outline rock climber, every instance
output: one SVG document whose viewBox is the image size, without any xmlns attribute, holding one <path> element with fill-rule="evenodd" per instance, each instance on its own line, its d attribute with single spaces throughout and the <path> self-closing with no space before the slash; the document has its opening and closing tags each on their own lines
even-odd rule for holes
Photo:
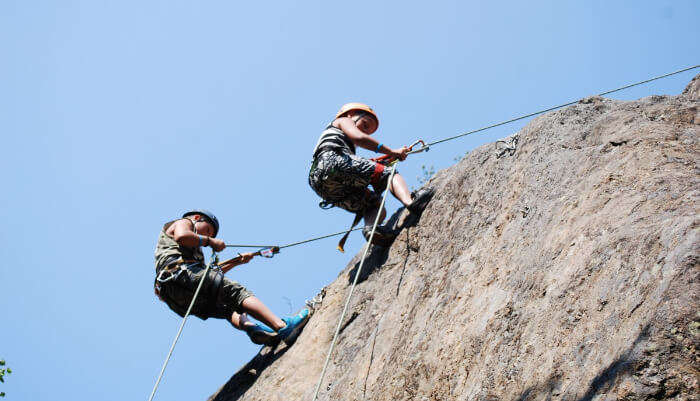
<svg viewBox="0 0 700 401">
<path fill-rule="evenodd" d="M 160 233 L 155 251 L 156 293 L 177 315 L 184 316 L 206 268 L 201 247 L 207 246 L 218 252 L 225 248 L 225 242 L 216 238 L 219 228 L 219 222 L 215 215 L 205 210 L 194 210 L 186 213 L 179 219 L 166 223 Z M 223 277 L 224 273 L 237 265 L 247 263 L 253 258 L 254 253 L 243 253 L 231 264 L 220 270 L 210 270 L 204 282 L 193 307 L 191 314 L 205 320 L 209 317 L 228 320 L 236 329 L 244 331 L 254 343 L 270 345 L 283 341 L 289 344 L 294 340 L 309 319 L 310 312 L 308 308 L 304 308 L 295 316 L 280 318 L 247 289 L 238 283 Z M 253 317 L 264 324 L 258 324 L 251 320 L 248 315 Z"/>
<path fill-rule="evenodd" d="M 364 218 L 363 236 L 369 239 L 373 223 L 380 212 L 380 223 L 386 216 L 386 209 L 379 210 L 381 194 L 388 186 L 392 194 L 414 215 L 420 215 L 434 193 L 433 188 L 423 188 L 411 194 L 403 177 L 396 172 L 389 184 L 390 169 L 380 163 L 356 155 L 356 146 L 388 155 L 403 161 L 410 150 L 406 147 L 396 149 L 390 148 L 371 136 L 378 129 L 379 121 L 373 109 L 362 103 L 347 103 L 341 107 L 334 119 L 321 134 L 313 153 L 313 160 L 308 180 L 311 187 L 323 199 L 321 206 L 337 206 Z M 385 226 L 378 226 L 371 243 L 383 246 L 389 246 L 398 234 Z M 367 187 L 371 183 L 374 191 Z"/>
</svg>

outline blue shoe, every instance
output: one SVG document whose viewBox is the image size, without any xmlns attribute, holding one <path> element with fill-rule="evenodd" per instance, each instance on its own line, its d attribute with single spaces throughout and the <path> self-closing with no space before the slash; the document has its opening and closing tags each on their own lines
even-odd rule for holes
<svg viewBox="0 0 700 401">
<path fill-rule="evenodd" d="M 286 325 L 286 326 L 281 329 L 277 332 L 278 337 L 283 341 L 288 344 L 290 344 L 294 342 L 301 331 L 310 318 L 310 313 L 308 308 L 303 308 L 296 316 L 282 318 Z"/>
<path fill-rule="evenodd" d="M 263 324 L 257 324 L 253 326 L 248 326 L 244 329 L 249 337 L 253 343 L 261 345 L 272 345 L 277 344 L 280 340 L 279 335 L 273 330 Z"/>
</svg>

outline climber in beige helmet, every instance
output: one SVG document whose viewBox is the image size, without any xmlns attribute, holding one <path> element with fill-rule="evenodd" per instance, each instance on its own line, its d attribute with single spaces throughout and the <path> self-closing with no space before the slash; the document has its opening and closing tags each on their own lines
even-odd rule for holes
<svg viewBox="0 0 700 401">
<path fill-rule="evenodd" d="M 419 215 L 431 199 L 434 191 L 430 188 L 425 188 L 413 193 L 410 192 L 403 177 L 396 172 L 389 183 L 390 169 L 378 162 L 355 155 L 357 146 L 376 152 L 392 156 L 400 160 L 405 160 L 410 148 L 404 147 L 396 149 L 385 145 L 371 135 L 378 130 L 379 120 L 374 110 L 364 103 L 348 103 L 342 106 L 332 121 L 322 133 L 313 152 L 313 160 L 308 180 L 313 190 L 323 199 L 322 206 L 336 206 L 364 217 L 363 235 L 368 239 L 378 212 L 380 222 L 384 220 L 386 213 L 385 209 L 379 210 L 381 193 L 388 187 L 392 194 L 414 215 Z M 378 226 L 372 241 L 376 245 L 386 246 L 391 245 L 397 234 L 384 226 Z M 367 188 L 371 184 L 374 190 Z"/>
</svg>

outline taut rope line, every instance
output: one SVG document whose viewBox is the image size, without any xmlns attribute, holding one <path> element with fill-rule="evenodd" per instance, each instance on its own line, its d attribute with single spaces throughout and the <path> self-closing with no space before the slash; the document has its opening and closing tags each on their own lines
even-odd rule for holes
<svg viewBox="0 0 700 401">
<path fill-rule="evenodd" d="M 421 152 L 432 146 L 493 128 L 531 117 L 578 103 L 580 99 L 551 107 L 507 120 L 493 124 L 457 135 L 428 143 L 425 147 L 408 152 L 408 154 L 413 154 Z M 619 91 L 678 74 L 695 69 L 700 67 L 700 65 L 696 65 L 690 67 L 630 84 L 600 93 L 593 96 L 602 96 Z M 295 246 L 343 234 L 347 232 L 346 230 L 335 233 L 321 236 L 287 244 L 279 247 L 281 249 Z M 227 244 L 227 247 L 256 248 L 272 247 L 272 245 L 231 245 Z M 361 228 L 352 229 L 352 231 L 360 230 Z"/>
<path fill-rule="evenodd" d="M 508 120 L 463 133 L 461 134 L 435 141 L 427 144 L 428 147 L 479 132 L 483 131 L 523 119 L 534 116 L 578 103 L 582 99 L 578 99 L 567 103 L 555 106 L 542 110 L 531 113 Z M 618 88 L 606 91 L 593 96 L 602 96 L 619 91 L 667 77 L 698 68 L 700 65 L 693 66 L 655 77 L 623 86 Z M 412 154 L 416 152 L 408 152 Z"/>
<path fill-rule="evenodd" d="M 432 146 L 517 121 L 578 103 L 580 99 L 507 120 L 429 143 L 422 148 L 407 153 L 412 154 L 428 150 Z M 370 237 L 367 243 L 353 283 L 329 350 L 321 375 L 314 394 L 313 401 L 316 400 L 322 382 L 338 335 L 342 321 L 346 312 L 352 295 L 378 223 L 379 213 L 374 223 Z M 208 272 L 215 263 L 216 253 L 214 252 L 210 261 L 198 286 L 169 351 L 148 401 L 152 401 L 177 342 L 182 332 L 186 320 L 189 315 Z M 603 92 L 594 96 L 602 96 L 688 71 L 698 68 L 699 64 L 686 68 Z M 339 232 L 304 240 L 277 247 L 281 249 L 291 247 L 343 234 L 348 230 L 344 230 Z M 226 244 L 227 247 L 271 248 L 275 246 L 263 245 L 248 245 Z M 379 211 L 383 207 L 386 200 L 388 187 L 384 194 Z M 392 179 L 396 169 L 395 163 L 392 168 L 390 179 Z M 349 231 L 361 230 L 360 227 Z"/>
</svg>

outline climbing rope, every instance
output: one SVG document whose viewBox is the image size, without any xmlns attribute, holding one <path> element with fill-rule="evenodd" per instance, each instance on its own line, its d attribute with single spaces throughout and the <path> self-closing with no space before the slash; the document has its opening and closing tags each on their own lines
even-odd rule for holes
<svg viewBox="0 0 700 401">
<path fill-rule="evenodd" d="M 353 282 L 344 307 L 342 312 L 325 361 L 323 369 L 316 387 L 312 401 L 316 400 L 327 369 L 328 364 L 341 328 L 342 323 L 346 313 L 353 293 L 358 280 L 370 246 L 382 213 L 378 213 L 372 228 L 370 236 L 366 243 L 364 251 Z M 388 186 L 385 190 L 379 209 L 380 211 L 383 208 L 389 191 Z M 391 182 L 396 170 L 396 164 L 394 161 L 388 182 Z"/>
<path fill-rule="evenodd" d="M 457 135 L 432 142 L 427 144 L 428 147 L 476 133 L 527 118 L 555 110 L 578 103 L 580 99 L 538 111 L 521 116 L 508 120 L 483 127 Z M 700 65 L 697 65 L 690 67 L 641 81 L 603 92 L 594 96 L 602 96 L 619 91 L 667 77 L 698 68 Z M 408 154 L 417 153 L 417 151 L 413 151 Z M 418 151 L 422 151 L 420 148 Z"/>
<path fill-rule="evenodd" d="M 162 378 L 167 365 L 170 359 L 176 344 L 181 334 L 188 316 L 190 313 L 197 298 L 204 281 L 212 267 L 218 263 L 218 258 L 217 253 L 213 251 L 209 262 L 207 265 L 203 275 L 200 280 L 189 306 L 184 316 L 174 340 L 170 348 L 158 377 L 148 401 L 152 401 Z"/>
<path fill-rule="evenodd" d="M 339 321 L 320 377 L 316 387 L 312 401 L 316 400 L 327 369 L 330 358 L 339 334 L 342 322 L 346 313 L 354 290 L 379 221 L 380 213 L 376 218 L 368 241 L 365 247 L 364 252 Z M 457 135 L 431 142 L 416 150 L 409 150 L 408 155 L 426 151 L 432 146 L 517 121 L 555 110 L 578 103 L 581 100 L 577 100 L 534 112 Z M 153 399 L 175 346 L 182 332 L 186 320 L 189 315 L 209 270 L 218 263 L 218 255 L 213 251 L 212 257 L 197 288 L 169 351 L 148 401 Z M 600 93 L 595 96 L 602 96 L 688 71 L 698 68 L 700 64 L 634 83 Z M 348 230 L 333 233 L 296 242 L 276 247 L 280 249 L 287 248 L 347 233 Z M 251 245 L 227 244 L 226 247 L 253 248 L 275 248 L 271 245 Z M 385 203 L 388 192 L 388 188 L 384 193 L 380 207 L 380 211 Z M 394 161 L 389 181 L 390 182 L 396 170 L 396 164 Z M 360 227 L 349 231 L 361 230 Z"/>
<path fill-rule="evenodd" d="M 281 249 L 292 247 L 306 243 L 315 241 L 331 237 L 340 235 L 345 233 L 349 230 L 342 231 L 317 237 L 279 246 L 275 245 L 246 245 L 226 244 L 226 247 L 252 248 L 270 248 L 277 247 Z M 361 227 L 350 230 L 350 231 L 354 231 L 361 230 Z"/>
<path fill-rule="evenodd" d="M 473 130 L 464 133 L 425 144 L 422 147 L 415 150 L 410 150 L 407 154 L 414 154 L 426 151 L 432 146 L 500 126 L 531 117 L 578 103 L 580 99 L 544 109 L 534 112 Z M 690 67 L 641 81 L 603 92 L 594 96 L 602 96 L 647 83 L 695 69 L 700 67 L 700 65 L 696 65 Z M 345 230 L 339 232 L 312 238 L 280 246 L 279 249 L 287 248 L 331 237 L 344 234 L 349 230 Z M 227 244 L 226 247 L 255 248 L 272 248 L 274 245 L 241 245 Z M 362 228 L 356 228 L 350 231 L 360 230 Z M 418 144 L 417 141 L 414 145 Z"/>
<path fill-rule="evenodd" d="M 367 242 L 358 268 L 344 307 L 339 320 L 318 382 L 315 389 L 312 401 L 316 401 L 322 383 L 343 321 L 362 268 L 364 263 L 379 220 L 379 214 L 374 223 L 370 237 Z M 426 144 L 420 149 L 410 151 L 409 154 L 425 151 L 431 146 L 499 126 L 571 105 L 579 102 L 577 100 L 515 118 L 499 123 L 440 140 Z M 692 67 L 687 68 L 635 83 L 601 93 L 596 96 L 601 96 L 646 83 L 700 67 L 700 64 Z M 379 211 L 383 208 L 387 196 L 388 190 L 385 191 Z M 394 163 L 389 181 L 392 179 L 396 169 Z"/>
</svg>

